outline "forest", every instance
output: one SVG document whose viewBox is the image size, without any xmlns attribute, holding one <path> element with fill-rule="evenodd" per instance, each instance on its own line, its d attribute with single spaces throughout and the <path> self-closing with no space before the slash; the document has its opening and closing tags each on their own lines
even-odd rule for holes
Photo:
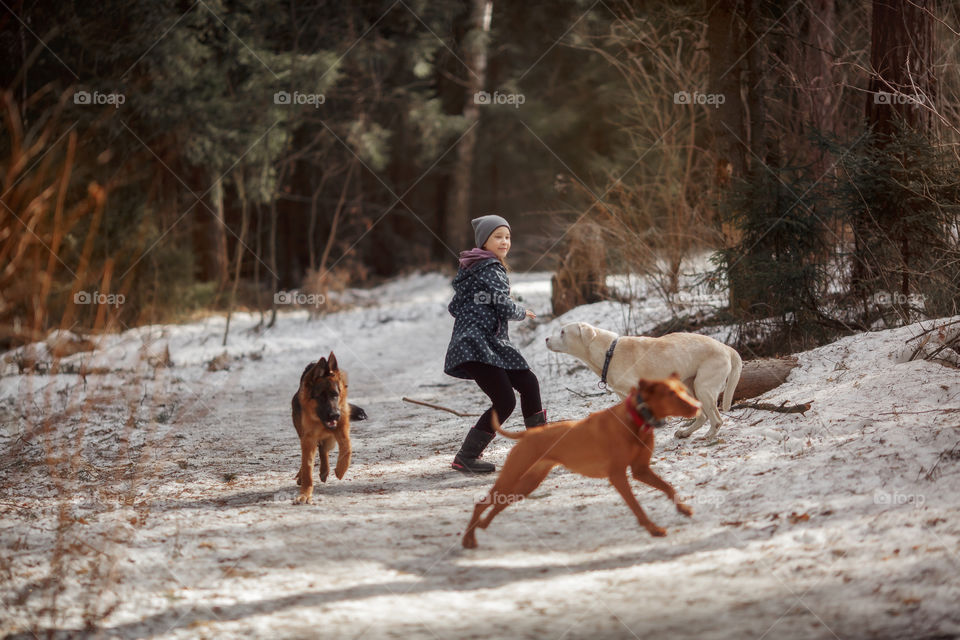
<svg viewBox="0 0 960 640">
<path fill-rule="evenodd" d="M 422 269 L 452 272 L 458 252 L 471 247 L 470 218 L 495 211 L 514 222 L 513 269 L 555 271 L 554 312 L 608 297 L 606 274 L 641 274 L 655 278 L 664 297 L 676 296 L 685 259 L 709 253 L 714 270 L 704 276 L 730 303 L 709 318 L 678 315 L 663 331 L 736 322 L 739 348 L 758 355 L 791 352 L 855 331 L 957 314 L 959 264 L 958 6 L 945 0 L 739 0 L 504 2 L 487 1 L 271 2 L 264 0 L 104 0 L 97 2 L 17 2 L 0 11 L 2 133 L 0 137 L 0 346 L 11 348 L 43 338 L 52 329 L 102 332 L 235 310 L 260 310 L 267 326 L 295 291 L 316 296 L 318 314 L 335 309 L 330 293 Z"/>
</svg>

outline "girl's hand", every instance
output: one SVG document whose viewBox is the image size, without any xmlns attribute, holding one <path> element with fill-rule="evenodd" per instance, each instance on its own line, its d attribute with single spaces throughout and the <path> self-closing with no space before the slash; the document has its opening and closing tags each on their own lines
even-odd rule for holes
<svg viewBox="0 0 960 640">
<path fill-rule="evenodd" d="M 526 310 L 525 311 L 526 317 L 527 319 L 531 319 L 536 318 L 536 314 L 530 310 L 528 309 Z"/>
</svg>

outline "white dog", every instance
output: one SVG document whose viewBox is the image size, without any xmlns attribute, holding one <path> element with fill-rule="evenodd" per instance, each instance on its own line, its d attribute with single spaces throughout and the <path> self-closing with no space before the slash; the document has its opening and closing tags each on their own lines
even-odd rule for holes
<svg viewBox="0 0 960 640">
<path fill-rule="evenodd" d="M 736 350 L 710 337 L 691 333 L 674 333 L 659 338 L 641 337 L 619 337 L 614 333 L 583 323 L 565 324 L 557 333 L 545 339 L 549 350 L 572 355 L 583 361 L 598 375 L 606 374 L 605 384 L 623 399 L 639 379 L 660 380 L 676 373 L 701 403 L 703 410 L 698 417 L 678 430 L 675 435 L 680 438 L 688 437 L 702 426 L 709 417 L 711 425 L 704 438 L 712 441 L 723 421 L 716 407 L 719 396 L 723 392 L 723 411 L 729 410 L 742 370 L 742 360 Z M 608 358 L 608 352 L 616 339 L 615 347 Z"/>
</svg>

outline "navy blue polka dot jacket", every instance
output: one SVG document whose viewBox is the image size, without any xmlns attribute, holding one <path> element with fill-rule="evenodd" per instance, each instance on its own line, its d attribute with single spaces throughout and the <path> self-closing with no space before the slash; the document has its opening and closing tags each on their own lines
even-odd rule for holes
<svg viewBox="0 0 960 640">
<path fill-rule="evenodd" d="M 506 369 L 530 369 L 529 365 L 509 339 L 508 320 L 524 320 L 526 311 L 510 298 L 510 287 L 505 268 L 497 258 L 489 258 L 466 268 L 460 268 L 452 283 L 455 293 L 447 309 L 456 319 L 444 362 L 444 373 L 455 377 L 467 379 L 472 377 L 459 366 L 466 362 L 480 362 Z"/>
</svg>

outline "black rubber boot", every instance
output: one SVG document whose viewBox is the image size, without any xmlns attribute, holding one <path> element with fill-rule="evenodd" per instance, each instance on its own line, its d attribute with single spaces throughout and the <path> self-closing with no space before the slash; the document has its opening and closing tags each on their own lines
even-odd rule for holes
<svg viewBox="0 0 960 640">
<path fill-rule="evenodd" d="M 481 460 L 480 457 L 483 451 L 493 438 L 495 434 L 471 428 L 468 433 L 453 461 L 452 468 L 463 473 L 490 473 L 495 471 L 495 465 Z"/>
<path fill-rule="evenodd" d="M 546 424 L 546 414 L 545 410 L 542 410 L 529 416 L 524 417 L 524 423 L 526 428 L 542 426 Z"/>
</svg>

